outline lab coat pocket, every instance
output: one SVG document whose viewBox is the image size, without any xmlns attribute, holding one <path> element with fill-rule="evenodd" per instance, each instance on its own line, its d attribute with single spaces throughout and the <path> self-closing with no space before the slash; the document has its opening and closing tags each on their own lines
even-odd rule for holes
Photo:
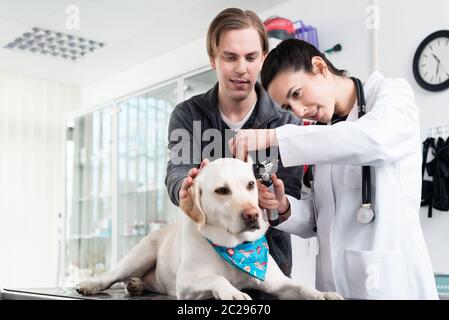
<svg viewBox="0 0 449 320">
<path fill-rule="evenodd" d="M 345 249 L 346 274 L 350 291 L 350 297 L 358 299 L 409 299 L 410 288 L 407 268 L 406 255 L 401 252 L 385 251 L 370 251 Z"/>
</svg>

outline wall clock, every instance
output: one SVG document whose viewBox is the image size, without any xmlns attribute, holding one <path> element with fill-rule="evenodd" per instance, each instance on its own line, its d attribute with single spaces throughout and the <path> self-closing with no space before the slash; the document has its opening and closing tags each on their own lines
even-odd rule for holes
<svg viewBox="0 0 449 320">
<path fill-rule="evenodd" d="M 414 76 L 418 84 L 424 89 L 435 92 L 444 90 L 449 88 L 449 30 L 440 30 L 431 34 L 424 39 L 416 50 L 413 61 L 413 70 Z"/>
</svg>

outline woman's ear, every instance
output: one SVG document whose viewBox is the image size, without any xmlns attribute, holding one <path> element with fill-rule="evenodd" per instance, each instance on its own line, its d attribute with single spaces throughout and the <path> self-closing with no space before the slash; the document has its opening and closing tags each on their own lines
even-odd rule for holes
<svg viewBox="0 0 449 320">
<path fill-rule="evenodd" d="M 318 56 L 314 56 L 311 61 L 311 62 L 313 66 L 313 70 L 314 74 L 319 74 L 325 77 L 328 75 L 328 68 L 326 63 L 322 58 Z"/>
</svg>

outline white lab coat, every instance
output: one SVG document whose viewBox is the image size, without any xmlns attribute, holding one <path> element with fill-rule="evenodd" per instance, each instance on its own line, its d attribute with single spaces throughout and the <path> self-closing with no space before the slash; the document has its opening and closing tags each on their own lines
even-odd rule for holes
<svg viewBox="0 0 449 320">
<path fill-rule="evenodd" d="M 432 268 L 419 220 L 421 185 L 421 152 L 418 108 L 415 104 L 412 90 L 404 79 L 385 79 L 379 72 L 374 72 L 364 86 L 367 114 L 358 120 L 356 104 L 345 121 L 329 126 L 304 126 L 286 125 L 276 129 L 282 162 L 286 166 L 314 164 L 314 192 L 306 192 L 300 201 L 288 196 L 291 206 L 291 217 L 276 228 L 307 238 L 318 235 L 319 250 L 316 269 L 316 286 L 318 290 L 338 292 L 347 298 L 374 299 L 438 299 Z M 371 165 L 372 201 L 376 217 L 372 223 L 364 225 L 357 222 L 356 213 L 362 203 L 362 180 L 361 165 Z M 316 224 L 318 232 L 312 231 Z"/>
</svg>

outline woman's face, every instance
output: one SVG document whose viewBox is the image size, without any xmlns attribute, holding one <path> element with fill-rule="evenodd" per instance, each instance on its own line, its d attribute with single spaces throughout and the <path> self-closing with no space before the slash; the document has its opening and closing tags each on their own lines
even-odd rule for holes
<svg viewBox="0 0 449 320">
<path fill-rule="evenodd" d="M 331 120 L 335 110 L 335 100 L 331 88 L 331 82 L 329 77 L 324 77 L 322 73 L 310 73 L 302 71 L 285 71 L 278 74 L 272 81 L 268 87 L 268 92 L 273 99 L 285 109 L 290 110 L 299 118 L 327 123 Z"/>
</svg>

